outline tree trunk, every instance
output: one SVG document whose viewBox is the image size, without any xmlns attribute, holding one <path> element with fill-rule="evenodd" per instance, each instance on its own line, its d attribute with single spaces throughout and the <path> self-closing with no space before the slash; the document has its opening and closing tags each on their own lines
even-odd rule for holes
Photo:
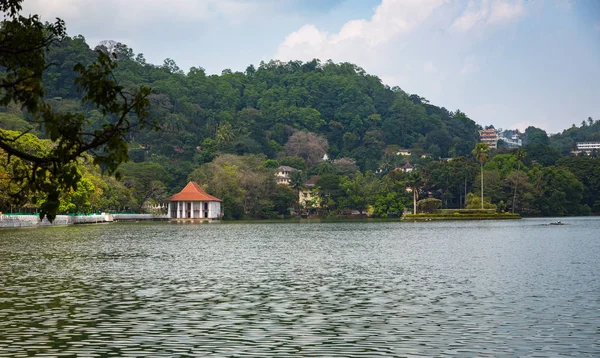
<svg viewBox="0 0 600 358">
<path fill-rule="evenodd" d="M 416 192 L 416 188 L 413 188 L 413 214 L 417 214 L 417 210 L 416 197 L 417 193 Z"/>
<path fill-rule="evenodd" d="M 466 208 L 466 204 L 467 190 L 467 177 L 465 176 L 464 192 L 463 201 L 463 208 Z"/>
<path fill-rule="evenodd" d="M 515 211 L 516 197 L 517 193 L 518 181 L 520 177 L 519 171 L 520 169 L 520 164 L 517 172 L 518 176 L 516 181 L 515 183 L 515 187 L 513 199 L 512 212 L 513 215 Z"/>
<path fill-rule="evenodd" d="M 483 211 L 484 207 L 484 199 L 483 182 L 483 163 L 481 163 L 481 208 Z"/>
</svg>

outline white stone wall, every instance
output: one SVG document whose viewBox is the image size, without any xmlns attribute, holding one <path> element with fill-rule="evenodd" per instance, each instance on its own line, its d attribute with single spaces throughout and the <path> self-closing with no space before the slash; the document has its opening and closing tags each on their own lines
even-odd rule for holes
<svg viewBox="0 0 600 358">
<path fill-rule="evenodd" d="M 55 219 L 52 223 L 45 217 L 44 220 L 40 220 L 38 215 L 17 215 L 13 216 L 9 215 L 0 215 L 0 228 L 38 227 L 43 226 L 61 226 L 79 224 L 111 222 L 113 222 L 113 214 L 104 214 L 79 216 L 57 215 Z"/>
</svg>

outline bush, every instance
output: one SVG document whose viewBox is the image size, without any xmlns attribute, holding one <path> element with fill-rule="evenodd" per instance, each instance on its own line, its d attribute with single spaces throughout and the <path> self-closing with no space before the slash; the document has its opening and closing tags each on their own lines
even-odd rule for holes
<svg viewBox="0 0 600 358">
<path fill-rule="evenodd" d="M 472 193 L 468 193 L 467 195 L 467 199 L 466 200 L 467 204 L 466 208 L 469 209 L 481 209 L 481 197 Z M 483 209 L 496 209 L 496 205 L 492 204 L 489 200 L 489 199 L 484 197 Z"/>
<path fill-rule="evenodd" d="M 428 199 L 424 199 L 417 202 L 417 206 L 419 210 L 419 211 L 427 213 L 433 213 L 437 211 L 441 206 L 441 200 L 433 198 L 426 198 Z"/>
</svg>

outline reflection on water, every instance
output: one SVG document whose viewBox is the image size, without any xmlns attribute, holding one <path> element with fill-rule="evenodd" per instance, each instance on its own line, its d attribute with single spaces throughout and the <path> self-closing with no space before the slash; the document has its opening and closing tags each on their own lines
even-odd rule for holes
<svg viewBox="0 0 600 358">
<path fill-rule="evenodd" d="M 541 225 L 550 220 L 524 220 L 517 222 L 258 224 L 171 225 L 167 224 L 121 224 L 11 231 L 0 231 L 0 357 L 53 356 L 192 356 L 253 357 L 290 356 L 316 357 L 329 356 L 367 357 L 384 356 L 553 356 L 557 355 L 600 356 L 600 220 L 592 218 L 562 219 L 567 225 L 554 227 Z"/>
</svg>

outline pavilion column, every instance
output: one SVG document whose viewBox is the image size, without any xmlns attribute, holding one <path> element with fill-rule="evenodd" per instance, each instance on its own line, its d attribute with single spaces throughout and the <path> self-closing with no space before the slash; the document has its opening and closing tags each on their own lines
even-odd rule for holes
<svg viewBox="0 0 600 358">
<path fill-rule="evenodd" d="M 171 218 L 171 203 L 169 202 L 167 202 L 167 217 L 170 218 Z"/>
<path fill-rule="evenodd" d="M 180 205 L 181 202 L 179 201 L 177 201 L 177 218 L 181 218 L 181 214 Z"/>
</svg>

